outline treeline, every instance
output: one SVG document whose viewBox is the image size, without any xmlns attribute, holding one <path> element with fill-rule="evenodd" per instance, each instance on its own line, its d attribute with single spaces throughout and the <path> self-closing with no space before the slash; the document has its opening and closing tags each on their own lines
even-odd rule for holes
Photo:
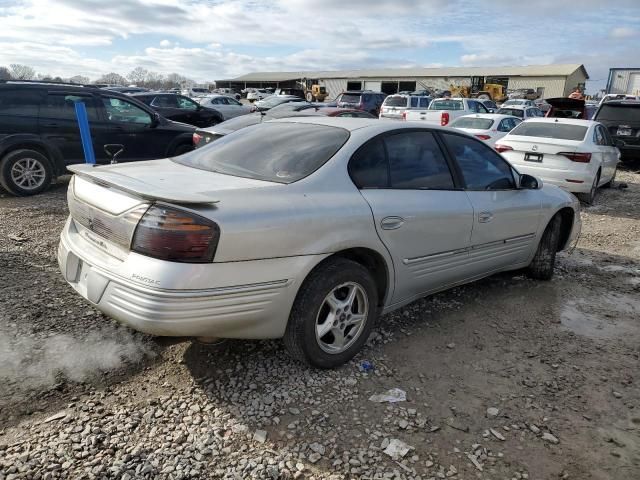
<svg viewBox="0 0 640 480">
<path fill-rule="evenodd" d="M 38 73 L 30 66 L 18 64 L 12 64 L 8 67 L 0 66 L 0 80 L 35 80 L 59 82 L 67 82 L 79 84 L 91 84 L 89 83 L 120 85 L 125 86 L 132 85 L 156 90 L 186 87 L 196 84 L 195 81 L 187 77 L 176 73 L 172 73 L 165 75 L 145 69 L 141 67 L 136 67 L 126 76 L 113 72 L 105 74 L 100 77 L 93 80 L 86 76 L 80 75 L 65 78 L 58 76 L 54 76 Z"/>
</svg>

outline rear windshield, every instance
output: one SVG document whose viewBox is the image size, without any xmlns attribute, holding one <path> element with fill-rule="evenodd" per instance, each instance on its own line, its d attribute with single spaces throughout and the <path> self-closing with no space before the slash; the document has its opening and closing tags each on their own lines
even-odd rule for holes
<svg viewBox="0 0 640 480">
<path fill-rule="evenodd" d="M 554 123 L 544 123 L 529 120 L 521 123 L 510 132 L 508 136 L 523 136 L 547 138 L 566 140 L 579 141 L 584 140 L 588 127 L 584 126 Z"/>
<path fill-rule="evenodd" d="M 407 105 L 407 97 L 397 96 L 391 96 L 386 98 L 384 102 L 384 106 L 401 107 L 406 107 Z"/>
<path fill-rule="evenodd" d="M 494 121 L 493 119 L 479 118 L 463 118 L 456 119 L 451 125 L 452 127 L 459 128 L 464 128 L 486 130 L 490 129 Z"/>
<path fill-rule="evenodd" d="M 609 121 L 632 122 L 640 122 L 640 102 L 636 105 L 619 105 L 603 104 L 598 111 L 594 119 L 598 121 Z"/>
<path fill-rule="evenodd" d="M 428 108 L 430 110 L 463 110 L 464 108 L 463 102 L 460 100 L 433 100 Z"/>
<path fill-rule="evenodd" d="M 515 116 L 520 118 L 524 118 L 524 110 L 520 109 L 502 108 L 501 108 L 496 112 L 499 114 Z"/>
<path fill-rule="evenodd" d="M 191 88 L 192 91 L 198 93 L 208 93 L 208 89 L 204 88 Z"/>
<path fill-rule="evenodd" d="M 345 129 L 329 126 L 298 123 L 267 123 L 250 127 L 225 136 L 206 146 L 172 159 L 176 163 L 208 171 L 247 178 L 288 184 L 299 180 L 311 174 L 325 163 L 342 147 L 349 137 L 349 132 Z"/>
<path fill-rule="evenodd" d="M 342 102 L 347 103 L 351 103 L 355 104 L 360 103 L 360 95 L 358 94 L 342 94 L 342 95 L 339 101 Z"/>
</svg>

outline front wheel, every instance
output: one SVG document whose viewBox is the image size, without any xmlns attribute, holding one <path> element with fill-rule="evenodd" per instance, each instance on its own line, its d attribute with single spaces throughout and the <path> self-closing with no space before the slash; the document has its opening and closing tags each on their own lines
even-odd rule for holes
<svg viewBox="0 0 640 480">
<path fill-rule="evenodd" d="M 561 218 L 557 215 L 552 218 L 547 226 L 543 234 L 534 257 L 527 269 L 527 273 L 529 277 L 540 280 L 550 280 L 553 275 L 557 250 L 560 237 Z"/>
<path fill-rule="evenodd" d="M 378 297 L 375 283 L 369 271 L 361 265 L 350 260 L 338 258 L 330 260 L 315 269 L 303 283 L 292 308 L 284 338 L 285 347 L 295 359 L 318 368 L 332 368 L 342 365 L 355 356 L 365 343 L 373 327 L 378 315 Z"/>
</svg>

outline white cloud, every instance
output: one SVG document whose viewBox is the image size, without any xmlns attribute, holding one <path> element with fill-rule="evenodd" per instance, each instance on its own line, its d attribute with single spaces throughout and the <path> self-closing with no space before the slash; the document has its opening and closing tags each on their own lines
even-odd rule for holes
<svg viewBox="0 0 640 480">
<path fill-rule="evenodd" d="M 610 36 L 615 39 L 625 39 L 634 37 L 638 35 L 638 30 L 628 27 L 616 27 L 611 30 Z"/>
<path fill-rule="evenodd" d="M 165 39 L 160 42 L 160 46 L 164 48 L 167 48 L 172 46 L 172 42 L 168 40 Z"/>
</svg>

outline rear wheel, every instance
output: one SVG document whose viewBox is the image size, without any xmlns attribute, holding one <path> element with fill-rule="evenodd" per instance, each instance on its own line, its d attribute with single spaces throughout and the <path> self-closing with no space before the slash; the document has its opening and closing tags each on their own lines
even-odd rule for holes
<svg viewBox="0 0 640 480">
<path fill-rule="evenodd" d="M 597 191 L 600 178 L 600 171 L 598 171 L 595 177 L 590 190 L 588 193 L 581 193 L 577 195 L 580 200 L 584 203 L 588 205 L 592 205 L 595 201 L 597 195 Z"/>
<path fill-rule="evenodd" d="M 298 360 L 319 368 L 333 368 L 341 365 L 353 358 L 365 343 L 377 318 L 378 310 L 378 298 L 375 283 L 369 271 L 361 265 L 350 260 L 338 258 L 330 260 L 312 272 L 301 287 L 291 312 L 285 335 L 283 340 L 290 354 Z"/>
<path fill-rule="evenodd" d="M 540 241 L 535 255 L 531 263 L 526 270 L 529 277 L 540 280 L 550 280 L 553 275 L 557 250 L 560 236 L 561 219 L 559 215 L 555 215 L 547 226 Z"/>
<path fill-rule="evenodd" d="M 53 176 L 53 172 L 50 161 L 42 154 L 34 150 L 26 149 L 21 149 L 8 153 L 0 162 L 0 183 L 8 192 L 18 196 L 26 196 L 38 194 L 45 190 L 51 183 Z"/>
<path fill-rule="evenodd" d="M 617 166 L 616 166 L 612 177 L 608 182 L 602 185 L 602 188 L 611 188 L 614 184 L 617 173 Z"/>
</svg>

